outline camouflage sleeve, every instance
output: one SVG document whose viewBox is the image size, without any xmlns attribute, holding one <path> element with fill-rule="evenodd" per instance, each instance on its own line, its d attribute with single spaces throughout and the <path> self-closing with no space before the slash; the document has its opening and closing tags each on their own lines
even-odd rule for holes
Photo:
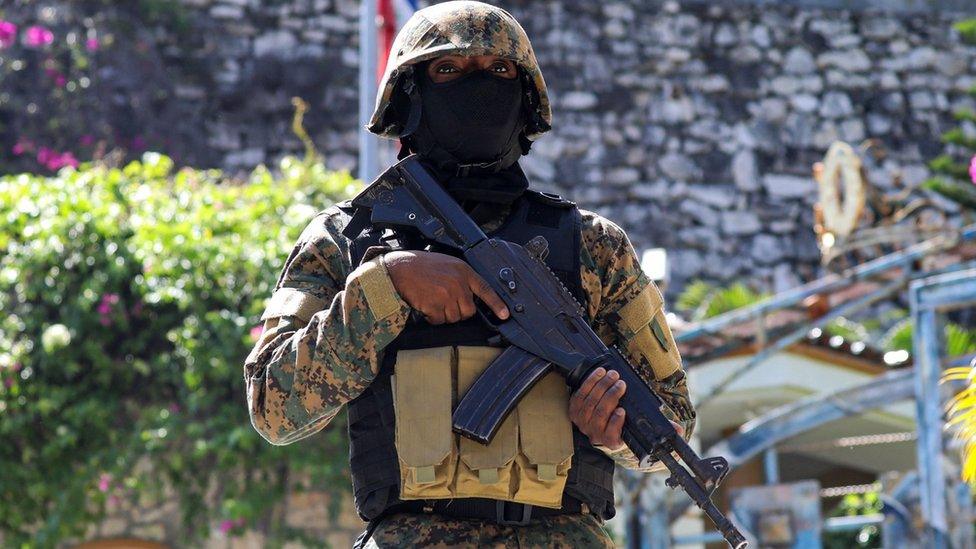
<svg viewBox="0 0 976 549">
<path fill-rule="evenodd" d="M 584 288 L 589 296 L 588 311 L 594 329 L 605 343 L 617 346 L 637 369 L 644 379 L 665 404 L 662 410 L 671 420 L 683 426 L 685 440 L 690 437 L 695 425 L 695 412 L 690 400 L 686 380 L 677 346 L 665 319 L 663 297 L 657 287 L 642 271 L 635 251 L 623 230 L 613 223 L 595 214 L 583 211 L 582 274 Z M 636 457 L 627 447 L 615 451 L 600 447 L 620 465 L 630 469 L 640 469 Z M 661 467 L 658 463 L 643 470 L 656 470 Z"/>
<path fill-rule="evenodd" d="M 345 403 L 359 395 L 377 374 L 383 348 L 403 330 L 410 309 L 394 288 L 380 256 L 351 271 L 344 248 L 345 244 L 325 213 L 315 219 L 303 233 L 290 256 L 263 315 L 264 332 L 246 360 L 244 368 L 248 405 L 252 424 L 265 439 L 276 445 L 289 444 L 318 432 L 328 424 Z"/>
</svg>

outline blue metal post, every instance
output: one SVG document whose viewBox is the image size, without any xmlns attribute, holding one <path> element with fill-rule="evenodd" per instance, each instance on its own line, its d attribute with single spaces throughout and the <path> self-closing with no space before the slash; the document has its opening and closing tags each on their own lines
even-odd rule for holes
<svg viewBox="0 0 976 549">
<path fill-rule="evenodd" d="M 764 452 L 764 460 L 765 480 L 766 484 L 779 484 L 779 476 L 778 453 L 774 447 L 771 447 Z"/>
<path fill-rule="evenodd" d="M 918 439 L 918 464 L 920 484 L 920 499 L 926 530 L 923 535 L 926 548 L 940 549 L 948 546 L 948 514 L 946 478 L 942 463 L 944 423 L 939 383 L 942 372 L 940 341 L 942 332 L 938 315 L 950 309 L 958 309 L 976 302 L 976 271 L 968 270 L 930 277 L 913 282 L 910 289 L 912 317 L 914 322 L 913 342 L 916 377 L 915 384 Z"/>
<path fill-rule="evenodd" d="M 358 176 L 361 181 L 368 183 L 374 179 L 378 173 L 378 138 L 365 129 L 372 114 L 376 97 L 377 43 L 377 32 L 376 21 L 377 13 L 375 0 L 363 0 L 360 7 L 359 38 L 360 42 L 359 69 L 359 157 Z"/>
<path fill-rule="evenodd" d="M 916 413 L 918 434 L 917 456 L 921 485 L 921 503 L 923 515 L 928 531 L 925 535 L 932 549 L 946 547 L 945 535 L 947 531 L 945 481 L 941 463 L 942 445 L 942 426 L 941 401 L 939 397 L 938 382 L 940 375 L 937 322 L 934 310 L 919 310 L 915 298 L 912 303 L 915 326 L 913 334 L 916 370 Z"/>
</svg>

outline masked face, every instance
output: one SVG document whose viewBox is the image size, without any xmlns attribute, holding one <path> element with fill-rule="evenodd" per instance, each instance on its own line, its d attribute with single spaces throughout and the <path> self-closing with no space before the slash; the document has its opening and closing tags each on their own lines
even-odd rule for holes
<svg viewBox="0 0 976 549">
<path fill-rule="evenodd" d="M 414 136 L 416 148 L 422 154 L 439 151 L 446 152 L 458 162 L 464 164 L 484 163 L 502 160 L 500 168 L 508 167 L 521 155 L 519 137 L 525 125 L 522 106 L 522 84 L 520 79 L 498 76 L 487 70 L 474 70 L 448 81 L 435 83 L 425 71 L 420 76 L 420 92 L 422 103 L 421 124 Z"/>
</svg>

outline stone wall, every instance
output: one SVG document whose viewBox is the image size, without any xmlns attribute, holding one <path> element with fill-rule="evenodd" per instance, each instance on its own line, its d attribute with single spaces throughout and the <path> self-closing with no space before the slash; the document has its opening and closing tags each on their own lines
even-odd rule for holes
<svg viewBox="0 0 976 549">
<path fill-rule="evenodd" d="M 695 277 L 723 283 L 741 276 L 781 289 L 813 275 L 819 258 L 813 235 L 811 207 L 816 196 L 809 169 L 835 138 L 856 143 L 875 136 L 889 149 L 889 156 L 870 172 L 875 185 L 891 193 L 896 173 L 910 186 L 927 177 L 925 161 L 940 152 L 939 134 L 952 125 L 951 111 L 974 103 L 965 92 L 975 84 L 976 49 L 960 44 L 950 25 L 962 15 L 935 9 L 963 4 L 912 0 L 729 0 L 722 2 L 543 0 L 511 0 L 500 3 L 522 21 L 534 43 L 554 101 L 554 130 L 537 143 L 523 165 L 537 186 L 562 193 L 622 224 L 638 248 L 665 247 L 670 252 L 673 293 Z M 290 130 L 291 96 L 299 95 L 312 104 L 306 125 L 332 167 L 355 169 L 357 150 L 358 0 L 179 0 L 193 26 L 191 39 L 167 40 L 163 29 L 150 29 L 167 73 L 165 96 L 184 116 L 170 124 L 172 149 L 187 163 L 245 169 L 303 149 Z M 890 12 L 833 9 L 848 6 L 890 8 Z"/>
</svg>

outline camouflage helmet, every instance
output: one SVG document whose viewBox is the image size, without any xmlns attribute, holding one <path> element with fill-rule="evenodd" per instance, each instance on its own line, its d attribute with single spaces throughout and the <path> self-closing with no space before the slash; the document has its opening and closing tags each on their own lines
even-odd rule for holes
<svg viewBox="0 0 976 549">
<path fill-rule="evenodd" d="M 404 90 L 405 83 L 413 81 L 414 65 L 443 55 L 460 55 L 464 56 L 495 55 L 512 61 L 519 67 L 530 109 L 525 132 L 527 138 L 533 141 L 551 128 L 551 110 L 546 85 L 528 37 L 518 22 L 506 10 L 480 2 L 464 0 L 446 2 L 427 7 L 418 11 L 407 21 L 394 40 L 385 72 L 379 86 L 375 109 L 367 128 L 371 133 L 390 138 L 400 137 L 406 120 L 405 105 L 395 97 Z"/>
</svg>

